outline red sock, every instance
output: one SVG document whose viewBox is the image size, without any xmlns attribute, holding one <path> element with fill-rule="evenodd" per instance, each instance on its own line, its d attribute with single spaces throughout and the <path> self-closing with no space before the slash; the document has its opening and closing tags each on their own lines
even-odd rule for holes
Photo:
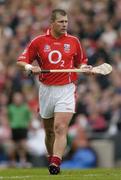
<svg viewBox="0 0 121 180">
<path fill-rule="evenodd" d="M 51 164 L 56 164 L 54 165 L 60 166 L 61 162 L 61 159 L 57 156 L 52 156 L 51 159 Z"/>
<path fill-rule="evenodd" d="M 50 164 L 51 163 L 52 155 L 48 155 L 47 159 L 48 157 L 48 163 Z"/>
</svg>

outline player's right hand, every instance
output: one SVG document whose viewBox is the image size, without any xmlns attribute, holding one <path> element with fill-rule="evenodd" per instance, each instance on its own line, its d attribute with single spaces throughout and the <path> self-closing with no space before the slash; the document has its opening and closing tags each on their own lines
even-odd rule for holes
<svg viewBox="0 0 121 180">
<path fill-rule="evenodd" d="M 33 74 L 40 74 L 41 70 L 42 69 L 38 66 L 32 66 L 31 71 Z"/>
<path fill-rule="evenodd" d="M 39 74 L 41 72 L 41 68 L 38 66 L 34 66 L 30 64 L 26 64 L 25 66 L 25 70 L 27 73 L 28 74 Z"/>
</svg>

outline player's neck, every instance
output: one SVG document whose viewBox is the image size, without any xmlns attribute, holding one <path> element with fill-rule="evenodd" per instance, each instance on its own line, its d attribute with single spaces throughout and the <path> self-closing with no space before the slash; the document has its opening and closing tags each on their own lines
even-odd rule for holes
<svg viewBox="0 0 121 180">
<path fill-rule="evenodd" d="M 59 39 L 62 35 L 63 37 L 63 34 L 57 33 L 52 29 L 51 30 L 51 34 L 54 38 Z"/>
</svg>

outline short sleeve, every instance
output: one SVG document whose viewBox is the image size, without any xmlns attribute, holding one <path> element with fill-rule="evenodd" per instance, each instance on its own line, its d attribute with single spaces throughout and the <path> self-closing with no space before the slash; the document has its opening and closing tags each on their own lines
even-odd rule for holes
<svg viewBox="0 0 121 180">
<path fill-rule="evenodd" d="M 36 43 L 33 39 L 33 41 L 31 41 L 20 55 L 19 54 L 18 61 L 22 61 L 30 64 L 35 60 L 37 55 L 37 50 Z"/>
<path fill-rule="evenodd" d="M 80 42 L 76 37 L 76 52 L 74 60 L 74 64 L 76 68 L 77 67 L 81 65 L 82 64 L 87 64 L 88 60 L 86 56 L 86 55 L 85 51 Z"/>
</svg>

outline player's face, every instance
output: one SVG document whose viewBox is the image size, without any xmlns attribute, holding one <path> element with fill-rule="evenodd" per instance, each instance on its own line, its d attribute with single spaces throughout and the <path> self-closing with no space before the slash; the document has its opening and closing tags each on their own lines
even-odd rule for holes
<svg viewBox="0 0 121 180">
<path fill-rule="evenodd" d="M 66 33 L 67 32 L 68 22 L 68 18 L 66 14 L 66 16 L 58 15 L 57 15 L 56 19 L 52 24 L 52 28 L 56 36 L 61 36 L 61 35 Z"/>
</svg>

